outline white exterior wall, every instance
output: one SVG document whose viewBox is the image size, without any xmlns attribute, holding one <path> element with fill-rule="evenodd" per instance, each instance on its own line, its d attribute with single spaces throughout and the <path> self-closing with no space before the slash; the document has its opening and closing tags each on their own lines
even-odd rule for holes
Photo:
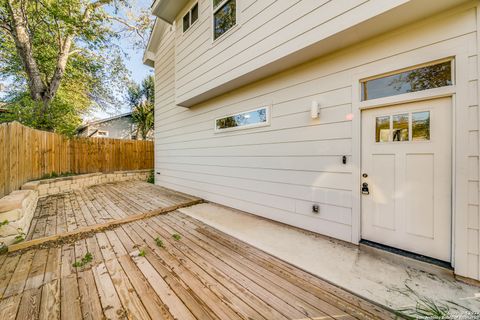
<svg viewBox="0 0 480 320">
<path fill-rule="evenodd" d="M 385 105 L 430 97 L 451 95 L 453 101 L 454 175 L 453 242 L 455 272 L 460 275 L 479 280 L 479 176 L 478 45 L 479 22 L 476 1 L 445 13 L 289 70 L 187 109 L 175 105 L 175 29 L 168 27 L 158 48 L 155 61 L 156 93 L 155 153 L 157 184 L 282 222 L 355 243 L 360 239 L 360 108 L 374 107 L 373 102 L 360 103 L 358 79 L 447 57 L 456 57 L 456 85 L 452 88 L 445 88 L 381 99 Z M 260 107 L 266 104 L 271 105 L 271 126 L 220 133 L 214 133 L 214 118 Z M 310 107 L 312 99 L 321 103 L 320 120 L 311 120 Z M 320 214 L 311 213 L 311 205 L 320 203 Z M 342 155 L 348 156 L 347 165 L 342 164 Z M 345 117 L 352 112 L 354 116 L 352 122 Z M 192 62 L 199 70 L 202 66 L 201 62 Z"/>
<path fill-rule="evenodd" d="M 176 102 L 180 104 L 192 97 L 245 74 L 328 37 L 338 32 L 405 3 L 410 0 L 337 0 L 333 1 L 325 0 L 257 0 L 237 1 L 237 25 L 213 43 L 212 28 L 212 0 L 199 0 L 199 20 L 184 34 L 182 28 L 176 29 Z M 192 0 L 179 15 L 176 22 L 181 27 L 183 17 L 197 0 Z"/>
</svg>

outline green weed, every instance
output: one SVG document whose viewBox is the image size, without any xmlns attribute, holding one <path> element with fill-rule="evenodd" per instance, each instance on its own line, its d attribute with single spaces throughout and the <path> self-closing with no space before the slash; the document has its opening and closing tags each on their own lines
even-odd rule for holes
<svg viewBox="0 0 480 320">
<path fill-rule="evenodd" d="M 16 236 L 15 237 L 13 243 L 13 244 L 17 244 L 25 240 L 25 235 L 23 232 L 21 233 Z"/>
<path fill-rule="evenodd" d="M 157 246 L 163 248 L 164 246 L 164 245 L 163 241 L 158 237 L 154 239 L 156 243 Z"/>
<path fill-rule="evenodd" d="M 155 183 L 155 178 L 154 171 L 153 169 L 150 173 L 149 177 L 147 178 L 147 182 L 153 184 Z"/>
<path fill-rule="evenodd" d="M 89 263 L 93 260 L 93 255 L 89 252 L 87 252 L 83 258 L 79 261 L 76 261 L 71 265 L 76 268 L 80 268 L 83 267 Z"/>
<path fill-rule="evenodd" d="M 410 320 L 421 319 L 450 319 L 453 312 L 461 310 L 471 312 L 470 310 L 452 301 L 439 302 L 427 297 L 421 295 L 405 284 L 406 290 L 401 291 L 399 292 L 414 300 L 416 306 L 403 308 L 396 310 L 397 315 Z"/>
</svg>

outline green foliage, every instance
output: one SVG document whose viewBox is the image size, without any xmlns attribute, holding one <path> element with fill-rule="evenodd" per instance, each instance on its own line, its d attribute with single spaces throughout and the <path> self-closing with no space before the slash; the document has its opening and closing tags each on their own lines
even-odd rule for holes
<svg viewBox="0 0 480 320">
<path fill-rule="evenodd" d="M 177 241 L 178 241 L 182 238 L 181 237 L 180 235 L 175 233 L 175 234 L 172 235 L 172 238 Z"/>
<path fill-rule="evenodd" d="M 414 301 L 415 305 L 412 307 L 401 308 L 395 312 L 403 318 L 411 320 L 420 319 L 448 319 L 452 318 L 454 313 L 459 311 L 460 309 L 464 312 L 470 313 L 472 311 L 452 301 L 448 301 L 440 302 L 428 297 L 422 296 L 407 285 L 405 285 L 406 289 L 398 291 L 400 293 L 408 297 Z"/>
<path fill-rule="evenodd" d="M 156 238 L 155 239 L 156 245 L 159 247 L 163 248 L 164 246 L 164 244 L 162 240 L 158 237 Z"/>
<path fill-rule="evenodd" d="M 155 183 L 155 179 L 154 170 L 151 170 L 149 177 L 147 178 L 147 182 L 153 184 Z"/>
<path fill-rule="evenodd" d="M 8 252 L 8 246 L 6 246 L 2 241 L 0 244 L 0 254 L 4 254 Z"/>
<path fill-rule="evenodd" d="M 72 265 L 73 267 L 78 268 L 84 267 L 86 265 L 93 261 L 93 255 L 89 252 L 87 252 L 83 258 L 82 256 L 82 259 L 78 261 L 75 261 Z"/>
<path fill-rule="evenodd" d="M 3 225 L 8 225 L 9 223 L 9 221 L 7 220 L 2 221 L 4 222 L 0 222 L 0 227 L 5 226 Z"/>
<path fill-rule="evenodd" d="M 141 249 L 138 255 L 138 256 L 143 257 L 147 256 L 146 255 L 146 251 L 142 249 L 142 251 Z"/>
<path fill-rule="evenodd" d="M 25 240 L 25 233 L 22 232 L 16 236 L 15 237 L 13 243 L 13 244 L 17 244 Z"/>
<path fill-rule="evenodd" d="M 33 0 L 29 1 L 0 1 L 0 80 L 9 83 L 5 108 L 11 112 L 0 115 L 0 123 L 16 120 L 28 126 L 69 135 L 74 135 L 77 127 L 81 124 L 83 116 L 91 112 L 92 108 L 115 108 L 122 104 L 124 88 L 129 84 L 129 76 L 123 62 L 125 56 L 118 46 L 118 41 L 124 41 L 134 35 L 143 38 L 147 34 L 152 22 L 146 12 L 136 13 L 130 12 L 128 0 L 101 0 L 95 1 L 73 0 L 64 0 L 46 1 Z M 15 24 L 10 5 L 21 10 L 24 17 L 32 54 L 44 89 L 40 90 L 42 100 L 33 93 L 32 73 L 28 72 L 21 54 L 15 43 L 16 33 L 12 31 Z M 67 38 L 71 38 L 71 44 L 68 48 L 68 56 L 64 71 L 61 75 L 59 90 L 52 89 L 57 75 L 59 56 Z"/>
<path fill-rule="evenodd" d="M 132 115 L 137 131 L 137 139 L 140 137 L 145 140 L 148 136 L 148 135 L 154 127 L 154 79 L 152 75 L 150 75 L 142 81 L 141 85 L 135 84 L 130 85 L 128 89 L 128 101 L 132 109 Z"/>
</svg>

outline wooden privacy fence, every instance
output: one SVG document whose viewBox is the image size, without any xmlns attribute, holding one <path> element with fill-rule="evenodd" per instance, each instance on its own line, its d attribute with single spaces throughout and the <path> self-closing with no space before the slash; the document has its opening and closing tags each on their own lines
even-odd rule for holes
<svg viewBox="0 0 480 320">
<path fill-rule="evenodd" d="M 70 138 L 57 134 L 33 129 L 22 125 L 17 122 L 0 124 L 0 198 L 17 189 L 27 181 L 39 179 L 53 173 L 72 173 L 77 174 L 99 172 L 109 172 L 125 170 L 153 169 L 153 141 L 126 140 L 99 138 Z"/>
</svg>

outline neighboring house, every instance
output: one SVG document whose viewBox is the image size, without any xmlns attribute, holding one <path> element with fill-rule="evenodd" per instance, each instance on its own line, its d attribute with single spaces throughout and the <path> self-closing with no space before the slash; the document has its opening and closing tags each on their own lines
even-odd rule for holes
<svg viewBox="0 0 480 320">
<path fill-rule="evenodd" d="M 87 137 L 100 137 L 104 138 L 127 139 L 137 139 L 135 125 L 133 121 L 131 112 L 123 114 L 104 119 L 93 121 L 81 126 L 78 130 L 78 136 Z"/>
<path fill-rule="evenodd" d="M 4 102 L 0 102 L 0 112 L 7 112 L 9 111 L 5 108 L 5 104 Z M 1 83 L 0 85 L 0 90 L 1 88 Z"/>
<path fill-rule="evenodd" d="M 5 109 L 5 104 L 4 102 L 0 102 L 0 114 L 4 114 L 9 113 L 11 112 L 6 108 Z M 1 87 L 1 83 L 0 85 Z"/>
<path fill-rule="evenodd" d="M 285 223 L 357 244 L 363 240 L 429 257 L 451 265 L 459 276 L 480 279 L 479 198 L 479 87 L 480 9 L 478 1 L 448 0 L 386 0 L 310 1 L 201 0 L 197 1 L 157 0 L 152 7 L 158 18 L 143 61 L 155 69 L 156 100 L 155 139 L 157 184 Z"/>
</svg>

